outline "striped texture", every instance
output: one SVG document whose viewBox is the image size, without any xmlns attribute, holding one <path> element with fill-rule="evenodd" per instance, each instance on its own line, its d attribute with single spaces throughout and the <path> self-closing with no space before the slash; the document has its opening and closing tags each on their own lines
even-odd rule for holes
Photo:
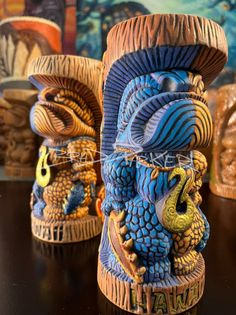
<svg viewBox="0 0 236 315">
<path fill-rule="evenodd" d="M 81 136 L 86 136 L 95 137 L 96 133 L 94 129 L 94 122 L 93 115 L 90 109 L 80 96 L 79 98 L 74 92 L 75 95 L 67 95 L 71 91 L 67 90 L 57 90 L 53 100 L 47 101 L 47 97 L 51 97 L 54 90 L 47 87 L 46 89 L 42 90 L 39 96 L 39 100 L 33 108 L 31 112 L 31 125 L 35 132 L 43 137 L 57 139 L 66 139 Z"/>
<path fill-rule="evenodd" d="M 140 146 L 143 151 L 147 152 L 167 150 L 191 150 L 195 148 L 208 146 L 212 135 L 212 123 L 210 114 L 206 105 L 196 100 L 188 99 L 180 99 L 176 101 L 170 102 L 157 111 L 147 121 L 148 114 L 154 112 L 149 108 L 139 108 L 141 109 L 131 121 L 130 126 L 128 129 L 128 135 L 131 143 L 133 142 L 136 147 Z M 145 129 L 143 126 L 144 122 L 146 122 Z"/>
<path fill-rule="evenodd" d="M 111 154 L 113 151 L 113 147 L 117 134 L 117 125 L 120 103 L 124 92 L 129 82 L 141 75 L 151 73 L 165 67 L 167 62 L 168 66 L 171 62 L 173 68 L 175 64 L 177 68 L 188 68 L 191 62 L 198 52 L 199 47 L 190 46 L 182 47 L 168 47 L 165 46 L 161 47 L 150 48 L 146 50 L 137 51 L 124 56 L 119 60 L 116 61 L 113 65 L 106 80 L 104 92 L 104 117 L 102 135 L 102 154 Z M 179 61 L 178 63 L 174 64 L 173 60 Z"/>
<path fill-rule="evenodd" d="M 66 55 L 52 55 L 48 56 L 44 56 L 36 59 L 30 64 L 28 73 L 30 81 L 41 90 L 45 87 L 60 88 L 72 91 L 72 94 L 77 94 L 84 103 L 88 106 L 92 113 L 94 118 L 94 128 L 96 132 L 96 136 L 97 148 L 100 148 L 100 129 L 102 117 L 102 110 L 100 90 L 102 75 L 101 77 L 102 69 L 102 63 L 99 61 L 82 57 Z M 97 155 L 95 159 L 99 161 L 100 157 L 97 153 Z"/>
<path fill-rule="evenodd" d="M 200 46 L 200 51 L 191 65 L 190 69 L 194 70 L 203 75 L 205 83 L 208 84 L 216 77 L 223 67 L 227 59 L 227 43 L 223 29 L 217 23 L 202 17 L 187 15 L 165 14 L 155 14 L 136 17 L 120 23 L 112 28 L 108 35 L 107 42 L 107 50 L 104 56 L 105 70 L 105 77 L 106 77 L 113 63 L 125 55 L 140 50 L 157 47 L 168 46 L 176 47 L 193 46 Z"/>
<path fill-rule="evenodd" d="M 160 90 L 160 84 L 151 78 L 160 72 L 152 73 L 148 75 L 138 77 L 132 72 L 127 72 L 127 82 L 119 80 L 114 74 L 114 65 L 109 75 L 105 86 L 104 97 L 104 125 L 102 133 L 102 152 L 106 154 L 113 152 L 113 143 L 122 145 L 120 135 L 124 142 L 132 143 L 131 149 L 139 147 L 145 151 L 160 150 L 175 150 L 190 149 L 207 146 L 212 136 L 212 121 L 205 101 L 202 96 L 204 85 L 200 75 L 192 75 L 192 73 L 182 71 L 182 75 L 187 73 L 189 77 L 185 84 L 186 77 L 181 81 L 175 92 L 164 92 Z M 178 72 L 165 72 L 165 78 L 171 77 Z M 137 63 L 134 69 L 142 69 Z M 174 141 L 170 142 L 170 134 Z M 192 87 L 194 94 L 190 91 Z M 137 58 L 139 53 L 135 53 Z M 133 74 L 135 79 L 131 78 Z"/>
<path fill-rule="evenodd" d="M 87 240 L 100 234 L 102 227 L 101 219 L 95 216 L 87 216 L 83 218 L 76 220 L 72 220 L 64 222 L 49 223 L 36 217 L 35 217 L 32 212 L 31 217 L 31 224 L 32 232 L 35 237 L 39 239 L 47 242 L 58 243 L 69 243 L 82 241 Z"/>
<path fill-rule="evenodd" d="M 102 135 L 102 153 L 108 155 L 113 152 L 113 146 L 116 140 L 117 134 L 117 126 L 119 114 L 119 108 L 124 91 L 130 81 L 142 75 L 162 70 L 181 69 L 200 74 L 206 87 L 219 73 L 227 60 L 227 44 L 224 33 L 221 27 L 212 21 L 200 17 L 170 14 L 162 15 L 153 15 L 141 16 L 122 22 L 113 27 L 108 36 L 107 43 L 107 49 L 103 58 L 105 66 L 104 75 L 105 80 L 104 97 L 104 117 Z"/>
<path fill-rule="evenodd" d="M 42 55 L 47 55 L 60 53 L 62 49 L 61 44 L 61 30 L 55 23 L 43 18 L 29 17 L 24 16 L 20 17 L 13 17 L 0 21 L 0 76 L 2 79 L 7 77 L 22 78 L 26 80 L 28 65 L 36 58 Z"/>
<path fill-rule="evenodd" d="M 95 96 L 99 105 L 99 93 L 100 77 L 102 69 L 102 63 L 99 61 L 87 58 L 75 56 L 65 55 L 52 55 L 50 56 L 45 56 L 35 59 L 29 66 L 28 71 L 28 75 L 31 82 L 40 88 L 40 85 L 49 85 L 48 82 L 51 82 L 50 86 L 54 85 L 59 87 L 58 83 L 62 83 L 64 88 L 69 88 L 75 86 L 75 81 L 87 87 Z M 62 80 L 62 78 L 66 78 L 68 80 Z M 69 80 L 72 83 L 68 83 Z"/>
</svg>

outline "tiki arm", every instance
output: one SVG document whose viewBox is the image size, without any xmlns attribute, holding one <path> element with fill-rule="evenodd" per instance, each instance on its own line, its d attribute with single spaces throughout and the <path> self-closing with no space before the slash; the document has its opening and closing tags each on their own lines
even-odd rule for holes
<svg viewBox="0 0 236 315">
<path fill-rule="evenodd" d="M 105 185 L 106 191 L 106 196 L 102 204 L 102 209 L 105 214 L 109 215 L 112 210 L 118 211 L 123 210 L 126 202 L 132 198 L 133 198 L 136 193 L 135 184 L 135 179 L 136 167 L 134 161 L 129 161 L 124 157 L 124 153 L 120 152 L 117 152 L 110 155 L 104 163 L 103 172 L 103 177 Z"/>
</svg>

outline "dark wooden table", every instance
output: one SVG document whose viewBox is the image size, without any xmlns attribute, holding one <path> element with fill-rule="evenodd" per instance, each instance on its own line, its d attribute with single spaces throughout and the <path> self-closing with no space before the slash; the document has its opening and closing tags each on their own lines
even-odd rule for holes
<svg viewBox="0 0 236 315">
<path fill-rule="evenodd" d="M 96 265 L 99 237 L 83 243 L 68 245 L 53 245 L 40 242 L 31 238 L 29 198 L 32 182 L 0 182 L 0 315 L 59 315 L 64 314 L 71 315 L 102 314 L 117 315 L 128 314 L 120 310 L 105 299 L 98 289 L 96 281 Z M 210 193 L 206 185 L 202 188 L 203 201 L 202 208 L 206 214 L 211 225 L 211 236 L 204 254 L 206 261 L 206 285 L 204 295 L 199 305 L 187 314 L 210 315 L 236 315 L 236 202 L 217 197 Z"/>
</svg>

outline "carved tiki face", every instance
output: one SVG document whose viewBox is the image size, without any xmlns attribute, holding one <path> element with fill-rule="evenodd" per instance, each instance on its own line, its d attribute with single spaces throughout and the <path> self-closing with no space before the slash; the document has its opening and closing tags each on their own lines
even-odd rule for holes
<svg viewBox="0 0 236 315">
<path fill-rule="evenodd" d="M 89 208 L 95 195 L 95 187 L 100 174 L 94 162 L 100 141 L 99 132 L 101 117 L 101 109 L 98 94 L 98 83 L 102 65 L 100 61 L 75 56 L 63 55 L 51 55 L 38 58 L 30 64 L 29 79 L 40 90 L 38 99 L 31 111 L 31 125 L 34 132 L 45 138 L 39 150 L 39 157 L 36 169 L 36 181 L 34 185 L 31 199 L 32 213 L 32 233 L 40 239 L 53 242 L 77 242 L 93 237 L 100 233 L 101 223 L 98 218 L 89 215 Z M 53 232 L 57 229 L 58 233 L 48 234 L 44 232 L 48 229 Z M 95 229 L 90 228 L 94 224 Z M 85 228 L 88 232 L 84 233 Z"/>
<path fill-rule="evenodd" d="M 177 19 L 175 15 L 151 15 L 121 23 L 112 29 L 108 36 L 108 51 L 104 54 L 105 72 L 104 107 L 105 111 L 103 134 L 103 153 L 111 153 L 114 147 L 121 146 L 138 151 L 151 152 L 167 150 L 189 150 L 199 147 L 207 146 L 212 136 L 212 121 L 204 96 L 204 92 L 208 85 L 216 76 L 224 64 L 226 59 L 223 42 L 217 40 L 217 31 L 225 39 L 224 35 L 219 26 L 211 21 L 204 20 L 204 23 L 195 17 L 179 15 Z M 212 33 L 211 37 L 204 36 L 205 29 Z M 186 30 L 189 22 L 190 29 Z M 177 32 L 175 39 L 172 35 Z M 118 45 L 112 45 L 115 41 Z M 115 121 L 111 126 L 111 120 Z"/>
<path fill-rule="evenodd" d="M 99 254 L 98 273 L 98 282 L 101 289 L 108 299 L 122 308 L 131 312 L 141 314 L 177 314 L 194 305 L 201 298 L 203 286 L 199 289 L 193 303 L 189 306 L 183 300 L 181 308 L 170 306 L 173 300 L 179 300 L 178 291 L 184 296 L 193 284 L 197 286 L 204 281 L 204 265 L 201 253 L 209 237 L 209 224 L 200 209 L 201 199 L 199 192 L 207 165 L 205 157 L 195 149 L 208 145 L 212 135 L 212 122 L 204 95 L 205 90 L 209 84 L 219 73 L 227 59 L 227 47 L 223 30 L 215 22 L 202 18 L 193 16 L 169 14 L 160 15 L 156 14 L 136 17 L 118 24 L 111 29 L 107 41 L 107 50 L 104 56 L 105 71 L 104 76 L 104 117 L 102 133 L 102 152 L 105 156 L 102 170 L 106 193 L 102 206 L 105 216 L 105 220 Z M 154 305 L 159 292 L 165 293 L 162 305 Z M 182 155 L 191 162 L 179 164 L 178 155 Z"/>
<path fill-rule="evenodd" d="M 94 137 L 98 138 L 101 120 L 101 110 L 98 104 L 98 100 L 97 91 L 94 85 L 98 84 L 100 71 L 100 62 L 80 57 L 72 56 L 55 55 L 50 57 L 45 56 L 36 60 L 31 65 L 30 81 L 36 85 L 40 91 L 38 98 L 38 102 L 33 106 L 30 116 L 31 126 L 34 132 L 56 144 L 81 136 Z M 92 82 L 96 79 L 96 84 Z"/>
<path fill-rule="evenodd" d="M 125 147 L 136 151 L 149 152 L 156 152 L 166 150 L 189 150 L 201 146 L 207 146 L 212 136 L 212 120 L 205 100 L 203 96 L 204 92 L 204 84 L 201 75 L 186 71 L 178 70 L 159 71 L 139 76 L 130 81 L 126 87 L 121 98 L 118 119 L 118 133 L 116 139 L 115 145 Z"/>
</svg>

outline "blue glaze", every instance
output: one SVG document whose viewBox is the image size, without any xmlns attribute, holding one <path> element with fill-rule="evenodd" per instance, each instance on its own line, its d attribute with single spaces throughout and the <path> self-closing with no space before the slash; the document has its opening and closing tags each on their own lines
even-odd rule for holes
<svg viewBox="0 0 236 315">
<path fill-rule="evenodd" d="M 116 104 L 120 104 L 123 93 L 129 82 L 136 78 L 149 73 L 154 73 L 160 69 L 188 69 L 198 53 L 200 48 L 197 44 L 194 46 L 173 47 L 165 46 L 150 48 L 131 53 L 125 55 L 114 63 L 108 75 L 105 86 L 104 93 L 104 111 L 106 114 L 104 117 L 104 125 L 102 133 L 102 153 L 108 155 L 113 152 L 113 144 L 115 143 L 118 131 L 117 126 L 119 111 L 119 106 Z M 169 51 L 170 58 L 162 58 L 167 51 Z M 136 66 L 133 65 L 134 59 Z M 140 81 L 142 85 L 142 80 L 140 80 Z"/>
<path fill-rule="evenodd" d="M 201 252 L 205 247 L 209 238 L 210 234 L 210 226 L 206 218 L 206 217 L 200 209 L 200 208 L 198 209 L 201 214 L 202 217 L 204 221 L 205 227 L 205 228 L 202 239 L 201 240 L 199 243 L 196 247 L 197 248 L 195 248 L 197 252 Z"/>
<path fill-rule="evenodd" d="M 33 187 L 33 210 L 34 215 L 39 217 L 43 216 L 43 211 L 46 205 L 46 202 L 44 201 L 43 194 L 43 189 L 40 185 L 39 186 L 35 180 Z"/>
<path fill-rule="evenodd" d="M 79 182 L 75 184 L 70 192 L 70 193 L 67 198 L 68 201 L 63 209 L 65 214 L 71 214 L 76 208 L 80 206 L 84 199 L 84 188 L 81 182 Z"/>
<path fill-rule="evenodd" d="M 198 52 L 198 46 L 193 47 L 177 47 L 169 48 L 163 47 L 142 50 L 135 53 L 127 54 L 113 64 L 108 75 L 104 92 L 104 125 L 102 133 L 102 152 L 107 155 L 102 167 L 102 174 L 106 190 L 106 196 L 101 206 L 106 216 L 106 225 L 111 211 L 124 212 L 124 218 L 120 226 L 126 226 L 127 232 L 123 237 L 125 241 L 133 239 L 132 251 L 138 256 L 138 266 L 145 266 L 144 283 L 157 282 L 171 276 L 173 272 L 172 262 L 173 258 L 173 234 L 164 227 L 162 221 L 157 218 L 156 207 L 157 203 L 170 194 L 176 187 L 179 181 L 179 177 L 170 178 L 171 173 L 178 163 L 177 153 L 183 155 L 186 159 L 191 158 L 191 149 L 198 147 L 203 140 L 196 137 L 196 125 L 204 128 L 205 121 L 199 121 L 196 111 L 200 108 L 204 111 L 205 106 L 201 97 L 204 86 L 200 75 L 186 71 Z M 100 250 L 100 258 L 103 264 L 107 268 L 119 278 L 131 280 L 122 266 L 122 262 L 116 260 L 116 264 L 112 247 L 107 240 L 107 227 L 104 228 Z M 206 219 L 199 209 L 205 223 L 205 230 L 202 238 L 195 249 L 200 252 L 204 247 L 209 236 L 209 226 Z M 190 161 L 181 166 L 185 171 L 194 165 Z M 169 169 L 161 169 L 153 176 L 158 167 L 169 167 Z M 169 153 L 168 160 L 165 152 Z M 129 161 L 128 155 L 133 156 Z M 175 64 L 175 68 L 170 67 Z"/>
</svg>

